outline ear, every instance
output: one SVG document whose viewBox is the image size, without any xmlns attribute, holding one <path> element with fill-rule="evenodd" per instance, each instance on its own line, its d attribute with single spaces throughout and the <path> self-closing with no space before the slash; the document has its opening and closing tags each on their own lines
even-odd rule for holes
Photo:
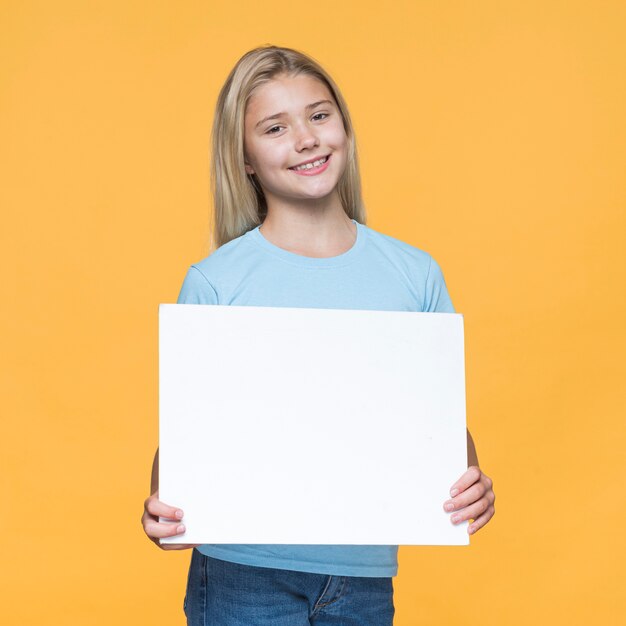
<svg viewBox="0 0 626 626">
<path fill-rule="evenodd" d="M 247 163 L 245 163 L 245 169 L 246 173 L 251 175 L 255 173 L 253 168 Z"/>
</svg>

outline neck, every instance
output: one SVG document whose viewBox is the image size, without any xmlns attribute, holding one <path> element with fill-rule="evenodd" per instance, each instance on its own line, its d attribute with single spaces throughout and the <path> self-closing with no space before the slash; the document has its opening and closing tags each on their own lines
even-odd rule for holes
<svg viewBox="0 0 626 626">
<path fill-rule="evenodd" d="M 260 229 L 264 237 L 273 244 L 290 252 L 304 256 L 321 258 L 337 256 L 346 252 L 353 246 L 356 238 L 356 226 L 346 214 L 337 195 L 328 202 L 311 204 L 292 205 L 268 203 L 268 213 Z"/>
</svg>

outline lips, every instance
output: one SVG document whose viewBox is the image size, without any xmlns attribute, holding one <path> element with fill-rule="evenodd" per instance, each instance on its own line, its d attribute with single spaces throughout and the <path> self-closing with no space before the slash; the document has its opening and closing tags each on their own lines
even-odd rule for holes
<svg viewBox="0 0 626 626">
<path fill-rule="evenodd" d="M 288 168 L 296 175 L 302 177 L 314 177 L 321 174 L 326 171 L 329 166 L 331 157 L 333 155 L 327 155 L 325 162 L 317 166 L 309 167 L 305 167 L 301 169 Z"/>
<path fill-rule="evenodd" d="M 296 165 L 290 167 L 287 169 L 296 170 L 294 169 L 303 165 L 311 164 L 321 159 L 326 159 L 326 162 L 321 165 L 325 165 L 330 157 L 330 153 L 325 155 L 321 155 Z"/>
</svg>

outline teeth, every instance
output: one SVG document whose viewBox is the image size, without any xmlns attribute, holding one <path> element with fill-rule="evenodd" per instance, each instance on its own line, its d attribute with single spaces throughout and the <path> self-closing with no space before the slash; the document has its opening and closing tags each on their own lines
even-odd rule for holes
<svg viewBox="0 0 626 626">
<path fill-rule="evenodd" d="M 323 159 L 317 160 L 312 163 L 310 163 L 292 168 L 290 169 L 293 169 L 297 171 L 307 169 L 312 169 L 313 167 L 317 167 L 322 164 L 326 162 L 327 158 L 328 157 L 324 157 Z"/>
</svg>

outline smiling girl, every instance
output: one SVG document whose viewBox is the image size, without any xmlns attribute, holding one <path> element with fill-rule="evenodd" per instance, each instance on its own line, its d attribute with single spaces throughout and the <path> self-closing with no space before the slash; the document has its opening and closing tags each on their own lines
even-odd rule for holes
<svg viewBox="0 0 626 626">
<path fill-rule="evenodd" d="M 232 69 L 218 97 L 212 133 L 212 185 L 214 196 L 214 252 L 188 269 L 177 303 L 441 312 L 455 312 L 440 268 L 430 254 L 366 226 L 355 138 L 346 103 L 333 79 L 311 58 L 294 49 L 265 46 L 247 52 Z M 193 549 L 184 606 L 189 625 L 218 624 L 222 626 L 288 626 L 325 625 L 386 626 L 392 624 L 394 614 L 392 577 L 397 574 L 397 546 L 222 544 L 217 545 L 159 544 L 159 538 L 184 534 L 183 511 L 158 500 L 158 450 L 152 470 L 151 496 L 145 501 L 142 521 L 145 532 L 162 549 Z M 468 431 L 468 469 L 451 488 L 450 499 L 441 502 L 446 511 L 453 511 L 451 523 L 473 520 L 467 530 L 471 534 L 486 524 L 494 514 L 492 482 L 479 468 L 475 447 Z M 159 516 L 180 521 L 159 523 Z"/>
</svg>

